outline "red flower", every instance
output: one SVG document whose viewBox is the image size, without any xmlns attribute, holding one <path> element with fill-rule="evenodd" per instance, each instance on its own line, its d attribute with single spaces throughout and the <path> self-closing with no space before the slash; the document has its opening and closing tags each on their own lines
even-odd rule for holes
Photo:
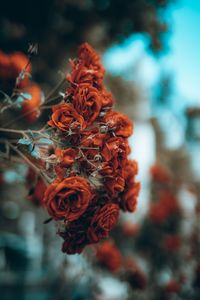
<svg viewBox="0 0 200 300">
<path fill-rule="evenodd" d="M 144 273 L 139 267 L 135 261 L 131 258 L 126 258 L 125 263 L 124 261 L 125 274 L 125 278 L 128 282 L 130 285 L 132 289 L 137 289 L 141 290 L 145 289 L 145 288 L 147 284 L 147 279 Z"/>
<path fill-rule="evenodd" d="M 163 166 L 158 163 L 157 163 L 151 167 L 150 172 L 153 180 L 159 183 L 168 183 L 170 180 L 170 175 L 168 170 Z"/>
<path fill-rule="evenodd" d="M 102 91 L 101 89 L 102 105 L 102 109 L 107 110 L 111 109 L 114 103 L 114 100 L 111 92 L 109 92 L 104 89 Z"/>
<path fill-rule="evenodd" d="M 55 105 L 53 108 L 53 113 L 51 117 L 51 119 L 48 123 L 51 127 L 55 127 L 59 129 L 59 130 L 63 132 L 67 132 L 68 134 L 82 131 L 85 127 L 86 125 L 82 116 L 78 114 L 74 108 L 72 104 L 60 103 L 62 104 Z"/>
<path fill-rule="evenodd" d="M 164 289 L 165 293 L 169 294 L 178 293 L 180 290 L 180 284 L 174 280 L 170 280 L 172 281 L 169 281 L 166 285 Z"/>
<path fill-rule="evenodd" d="M 20 78 L 18 85 L 18 87 L 22 88 L 28 85 L 29 83 L 29 78 L 28 73 L 32 72 L 31 71 L 31 66 L 29 62 L 28 61 L 28 57 L 24 54 L 20 52 L 16 52 L 11 54 L 10 53 L 10 57 L 11 67 L 13 71 L 12 75 L 13 75 L 14 78 L 18 77 L 21 71 L 23 70 L 24 72 L 23 77 Z"/>
<path fill-rule="evenodd" d="M 26 55 L 20 52 L 16 52 L 11 54 L 5 54 L 4 52 L 0 51 L 0 77 L 4 80 L 13 80 L 17 78 L 19 76 L 20 72 L 26 68 L 25 72 L 19 82 L 18 87 L 22 88 L 28 85 L 29 83 L 29 77 L 27 73 L 31 73 L 31 66 L 32 65 L 28 64 L 28 59 Z"/>
<path fill-rule="evenodd" d="M 99 151 L 103 146 L 104 145 L 106 138 L 107 140 L 107 135 L 104 133 L 99 132 L 99 128 L 97 127 L 95 127 L 90 130 L 85 131 L 82 135 L 81 142 L 80 140 L 81 149 L 84 150 L 92 150 L 92 148 L 97 148 Z M 83 149 L 86 148 L 88 149 Z"/>
<path fill-rule="evenodd" d="M 164 248 L 169 251 L 176 251 L 180 248 L 181 244 L 181 240 L 179 236 L 175 235 L 167 235 L 164 239 L 163 244 Z"/>
<path fill-rule="evenodd" d="M 32 123 L 33 122 L 39 117 L 40 113 L 40 107 L 43 102 L 43 94 L 39 86 L 35 84 L 34 84 L 27 87 L 22 90 L 23 93 L 26 93 L 31 96 L 31 99 L 27 99 L 23 102 L 22 107 L 22 113 L 25 114 L 25 118 L 28 119 L 26 120 Z"/>
<path fill-rule="evenodd" d="M 72 174 L 71 171 L 72 168 L 74 163 L 75 163 L 76 156 L 78 152 L 77 149 L 73 148 L 59 149 L 58 147 L 55 151 L 55 155 L 57 156 L 58 162 L 54 169 L 58 178 L 62 180 L 64 178 L 70 174 Z M 70 169 L 70 173 L 69 171 Z"/>
<path fill-rule="evenodd" d="M 63 168 L 67 168 L 71 166 L 74 162 L 76 157 L 77 151 L 75 149 L 71 148 L 61 149 L 57 148 L 55 151 L 55 153 L 57 157 L 59 162 L 59 166 Z"/>
<path fill-rule="evenodd" d="M 102 266 L 106 268 L 110 271 L 112 272 L 116 272 L 120 269 L 122 258 L 121 259 L 121 254 L 119 250 L 112 241 L 106 241 L 102 243 L 96 248 L 96 256 L 98 261 Z"/>
<path fill-rule="evenodd" d="M 32 186 L 33 183 L 36 182 L 37 176 L 36 172 L 31 168 L 29 166 L 26 176 L 26 183 L 28 187 Z"/>
<path fill-rule="evenodd" d="M 45 190 L 46 192 L 47 187 L 41 178 L 39 177 L 38 176 L 32 168 L 29 168 L 26 175 L 26 184 L 28 191 L 29 189 L 28 200 L 29 200 L 34 204 L 38 206 L 43 205 L 43 201 Z"/>
<path fill-rule="evenodd" d="M 127 160 L 127 156 L 129 152 L 129 147 L 127 141 L 127 140 L 120 138 L 114 137 L 106 140 L 102 150 L 101 153 L 104 162 L 102 170 L 102 175 L 108 177 L 113 177 L 117 174 L 119 174 L 123 173 L 123 168 L 125 167 Z"/>
<path fill-rule="evenodd" d="M 79 161 L 81 169 L 84 169 L 89 176 L 92 172 L 99 170 L 101 167 L 102 160 L 101 149 L 103 147 L 104 141 L 106 138 L 106 134 L 102 133 L 100 133 L 98 128 L 95 127 L 90 130 L 84 131 L 81 138 L 80 143 L 80 148 L 78 161 Z M 99 177 L 101 177 L 100 174 Z"/>
<path fill-rule="evenodd" d="M 42 179 L 39 178 L 34 188 L 31 192 L 32 193 L 29 193 L 28 199 L 34 204 L 38 206 L 43 205 L 43 200 L 45 192 L 47 188 L 45 184 Z"/>
<path fill-rule="evenodd" d="M 70 61 L 72 69 L 72 70 L 71 74 L 67 76 L 67 80 L 72 84 L 89 83 L 93 86 L 95 87 L 102 88 L 103 80 L 103 78 L 105 71 L 102 65 L 101 64 L 100 59 L 99 57 L 91 46 L 86 43 L 80 46 L 78 55 L 80 59 L 72 61 Z"/>
<path fill-rule="evenodd" d="M 86 234 L 87 232 L 85 226 L 79 222 L 71 222 L 73 223 L 69 223 L 66 227 L 65 232 L 58 232 L 58 233 L 64 240 L 62 247 L 62 252 L 69 254 L 79 254 L 83 251 L 84 247 L 88 244 L 88 242 Z"/>
<path fill-rule="evenodd" d="M 89 69 L 93 69 L 97 71 L 103 76 L 105 72 L 105 71 L 101 63 L 100 57 L 92 47 L 87 43 L 83 43 L 79 48 L 78 55 L 79 59 L 84 66 L 85 66 Z"/>
<path fill-rule="evenodd" d="M 136 161 L 134 160 L 129 160 L 126 165 L 125 170 L 125 175 L 126 183 L 128 183 L 128 184 L 133 182 L 135 178 L 135 177 L 138 173 L 138 165 Z"/>
<path fill-rule="evenodd" d="M 103 158 L 103 162 L 101 168 L 99 172 L 104 178 L 104 185 L 109 194 L 113 196 L 113 197 L 117 195 L 117 193 L 122 192 L 124 189 L 125 182 L 124 177 L 124 168 L 126 164 L 127 160 L 127 156 L 129 152 L 129 149 L 128 144 L 126 139 L 114 137 L 109 139 L 105 142 L 105 143 L 101 152 L 102 158 Z"/>
<path fill-rule="evenodd" d="M 160 197 L 159 201 L 156 202 L 151 205 L 149 215 L 150 213 L 150 218 L 156 223 L 160 224 L 164 222 L 171 216 L 174 214 L 178 213 L 179 215 L 180 211 L 179 207 L 177 201 L 177 200 L 174 196 L 170 191 L 163 191 L 160 196 Z"/>
<path fill-rule="evenodd" d="M 87 181 L 82 177 L 77 176 L 73 176 L 64 179 L 61 181 L 55 180 L 47 189 L 45 193 L 44 200 L 44 205 L 46 206 L 49 213 L 55 220 L 59 220 L 72 221 L 78 219 L 86 210 L 91 201 L 92 201 L 93 195 L 92 191 Z"/>
<path fill-rule="evenodd" d="M 9 55 L 5 54 L 4 52 L 0 50 L 0 78 L 3 79 L 11 79 L 13 76 L 13 71 L 11 67 L 11 64 Z"/>
<path fill-rule="evenodd" d="M 129 153 L 129 148 L 128 143 L 126 139 L 115 137 L 113 137 L 106 140 L 104 146 L 102 150 L 102 156 L 105 162 L 111 162 L 114 164 L 113 169 L 114 170 L 115 170 L 119 167 L 125 166 L 127 161 L 127 156 Z"/>
<path fill-rule="evenodd" d="M 73 94 L 73 98 L 72 102 L 76 110 L 79 114 L 83 116 L 84 119 L 88 125 L 93 123 L 98 117 L 102 106 L 101 96 L 98 90 L 90 85 L 88 84 L 81 84 L 79 85 L 78 85 Z"/>
<path fill-rule="evenodd" d="M 0 174 L 0 186 L 3 186 L 4 182 L 3 174 L 1 172 Z"/>
<path fill-rule="evenodd" d="M 135 182 L 135 175 L 136 177 L 138 171 L 138 167 L 136 161 L 128 161 L 125 168 L 124 173 L 125 171 L 125 187 L 123 192 L 119 195 L 120 199 L 119 200 L 120 208 L 125 211 L 134 212 L 136 208 L 137 204 L 137 199 L 139 194 L 140 188 L 140 184 L 139 182 Z"/>
<path fill-rule="evenodd" d="M 120 207 L 125 211 L 134 212 L 136 210 L 137 204 L 137 200 L 140 190 L 141 187 L 139 182 L 135 182 L 133 186 L 128 188 L 131 188 L 129 189 L 124 191 L 121 196 Z"/>
<path fill-rule="evenodd" d="M 71 63 L 72 71 L 70 75 L 67 75 L 67 79 L 73 86 L 77 86 L 75 85 L 83 83 L 88 83 L 95 87 L 101 87 L 102 85 L 103 80 L 102 76 L 99 76 L 98 71 L 92 70 L 88 70 L 87 68 L 80 64 L 79 65 L 73 64 L 75 63 L 71 61 Z"/>
<path fill-rule="evenodd" d="M 114 111 L 110 111 L 104 116 L 103 121 L 108 126 L 109 130 L 114 131 L 114 132 L 116 136 L 120 136 L 126 138 L 132 135 L 133 131 L 133 124 L 131 120 L 126 116 L 120 113 Z"/>
<path fill-rule="evenodd" d="M 139 231 L 139 227 L 138 224 L 134 224 L 128 221 L 127 221 L 123 223 L 122 227 L 122 231 L 124 235 L 130 237 L 128 236 L 132 237 L 130 236 L 135 236 L 137 235 Z"/>
<path fill-rule="evenodd" d="M 127 162 L 130 149 L 127 138 L 132 134 L 133 128 L 132 122 L 122 114 L 112 111 L 113 99 L 112 94 L 106 91 L 103 85 L 104 68 L 101 64 L 100 59 L 92 47 L 85 43 L 79 48 L 78 59 L 70 60 L 72 72 L 66 77 L 70 84 L 65 93 L 65 103 L 54 106 L 53 111 L 49 125 L 61 131 L 51 131 L 56 141 L 55 149 L 59 145 L 70 147 L 66 149 L 57 149 L 54 154 L 58 157 L 52 168 L 58 178 L 50 185 L 45 194 L 44 202 L 50 215 L 62 225 L 65 224 L 65 231 L 58 234 L 64 239 L 62 251 L 69 254 L 80 253 L 86 245 L 95 243 L 108 236 L 110 231 L 117 222 L 120 208 L 126 211 L 134 211 L 136 206 L 138 193 L 140 188 L 139 183 L 135 182 L 135 176 L 137 172 L 137 162 Z M 119 254 L 118 259 L 112 255 L 113 260 L 109 260 L 108 267 L 114 271 L 119 263 Z M 111 249 L 102 246 L 101 250 L 108 254 Z M 95 191 L 92 190 L 85 177 L 89 180 Z"/>
<path fill-rule="evenodd" d="M 90 226 L 88 230 L 88 238 L 90 242 L 94 243 L 108 236 L 108 235 L 110 231 L 117 222 L 119 215 L 119 206 L 116 204 L 111 203 L 105 205 L 96 211 L 95 215 L 92 219 Z"/>
<path fill-rule="evenodd" d="M 120 176 L 116 176 L 113 178 L 108 178 L 104 179 L 104 186 L 110 197 L 115 197 L 121 192 L 124 190 L 125 182 L 124 178 Z"/>
</svg>

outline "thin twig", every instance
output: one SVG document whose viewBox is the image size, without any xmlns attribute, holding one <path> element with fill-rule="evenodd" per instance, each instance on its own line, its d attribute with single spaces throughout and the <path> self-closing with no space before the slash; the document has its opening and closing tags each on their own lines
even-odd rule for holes
<svg viewBox="0 0 200 300">
<path fill-rule="evenodd" d="M 37 174 L 43 179 L 44 183 L 48 186 L 48 182 L 46 176 L 44 176 L 44 175 L 30 160 L 18 149 L 10 143 L 8 142 L 9 147 L 14 151 L 21 157 L 22 157 L 25 162 L 33 169 L 36 173 Z"/>
<path fill-rule="evenodd" d="M 50 101 L 52 96 L 53 96 L 53 95 L 62 85 L 66 80 L 66 79 L 64 76 L 61 81 L 52 89 L 46 97 L 46 99 L 45 103 L 49 103 L 47 102 Z"/>
<path fill-rule="evenodd" d="M 10 126 L 15 123 L 15 122 L 20 120 L 23 119 L 23 118 L 28 116 L 34 112 L 38 110 L 38 106 L 37 108 L 33 108 L 32 110 L 28 111 L 25 113 L 19 116 L 8 122 L 4 125 L 5 127 Z M 45 106 L 46 104 L 58 99 L 62 97 L 60 96 L 56 96 L 58 97 L 48 99 L 48 96 L 42 105 L 41 104 L 40 109 L 43 109 L 44 106 L 44 109 L 47 109 Z M 57 84 L 58 88 L 61 84 L 61 81 L 58 86 Z M 50 106 L 48 106 L 48 110 L 49 109 L 52 107 Z M 64 82 L 63 80 L 62 84 Z M 55 93 L 55 88 L 54 91 Z"/>
</svg>

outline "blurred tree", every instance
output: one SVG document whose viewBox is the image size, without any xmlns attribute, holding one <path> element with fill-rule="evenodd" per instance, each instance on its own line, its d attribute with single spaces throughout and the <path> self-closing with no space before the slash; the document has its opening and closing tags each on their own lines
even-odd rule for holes
<svg viewBox="0 0 200 300">
<path fill-rule="evenodd" d="M 41 82 L 45 82 L 48 73 L 48 80 L 53 83 L 55 79 L 55 72 L 51 71 L 60 68 L 65 57 L 70 56 L 66 52 L 73 52 L 81 42 L 87 41 L 97 48 L 103 49 L 114 42 L 119 42 L 131 34 L 140 32 L 147 33 L 150 37 L 151 42 L 150 46 L 154 52 L 160 52 L 165 48 L 164 39 L 165 34 L 168 30 L 168 27 L 164 20 L 163 15 L 167 7 L 172 0 L 137 0 L 133 1 L 129 0 L 45 0 L 26 1 L 26 0 L 17 1 L 9 0 L 1 3 L 0 18 L 0 48 L 9 52 L 18 50 L 26 52 L 28 43 L 39 43 L 40 54 L 36 66 L 36 79 Z"/>
</svg>

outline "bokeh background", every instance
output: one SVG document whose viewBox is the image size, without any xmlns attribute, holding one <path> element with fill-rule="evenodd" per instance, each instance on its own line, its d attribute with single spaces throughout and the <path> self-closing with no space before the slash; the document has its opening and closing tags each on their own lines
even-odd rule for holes
<svg viewBox="0 0 200 300">
<path fill-rule="evenodd" d="M 103 64 L 106 69 L 106 84 L 116 98 L 116 108 L 134 120 L 134 135 L 130 139 L 132 150 L 131 157 L 139 162 L 139 179 L 142 186 L 136 213 L 125 215 L 113 233 L 113 238 L 120 252 L 125 256 L 131 256 L 135 264 L 134 268 L 119 274 L 110 270 L 95 257 L 95 252 L 89 251 L 81 255 L 67 256 L 60 252 L 61 241 L 56 235 L 54 224 L 42 224 L 46 217 L 42 209 L 35 206 L 27 199 L 27 192 L 25 181 L 27 170 L 25 166 L 6 163 L 1 158 L 0 234 L 0 299 L 5 300 L 15 299 L 26 300 L 69 299 L 75 300 L 94 299 L 99 300 L 158 299 L 200 299 L 200 227 L 199 223 L 200 169 L 200 43 L 199 35 L 200 19 L 200 2 L 195 0 L 55 0 L 15 1 L 7 0 L 0 3 L 0 49 L 7 54 L 18 51 L 27 53 L 28 45 L 38 43 L 38 53 L 32 60 L 32 75 L 35 82 L 40 85 L 45 95 L 59 82 L 61 73 L 66 73 L 69 68 L 68 59 L 76 56 L 78 46 L 87 40 L 101 55 Z M 158 193 L 168 189 L 180 207 L 180 211 L 173 211 L 159 223 L 152 216 L 152 203 L 159 200 Z M 40 128 L 50 114 L 46 111 L 35 124 L 28 124 L 23 118 L 15 126 L 22 128 Z M 1 120 L 1 126 L 19 112 L 14 111 L 6 114 Z M 170 246 L 163 246 L 163 240 L 172 237 Z M 4 82 L 0 80 L 1 90 L 5 87 Z M 168 200 L 163 202 L 163 207 L 167 206 Z"/>
</svg>

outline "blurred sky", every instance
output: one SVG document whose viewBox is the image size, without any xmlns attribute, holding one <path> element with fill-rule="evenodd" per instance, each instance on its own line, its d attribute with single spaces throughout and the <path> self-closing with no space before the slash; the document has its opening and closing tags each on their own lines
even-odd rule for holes
<svg viewBox="0 0 200 300">
<path fill-rule="evenodd" d="M 148 38 L 143 35 L 134 35 L 127 39 L 123 44 L 114 46 L 108 50 L 104 57 L 104 63 L 111 72 L 117 75 L 121 75 L 129 79 L 135 79 L 144 83 L 150 88 L 158 82 L 160 75 L 167 72 L 172 75 L 174 87 L 173 88 L 175 94 L 179 100 L 175 105 L 182 108 L 186 106 L 195 105 L 200 105 L 200 0 L 176 0 L 176 3 L 171 5 L 167 11 L 165 17 L 167 20 L 172 31 L 168 37 L 169 50 L 159 59 L 154 58 L 148 49 Z M 137 68 L 137 72 L 133 71 Z M 136 75 L 136 79 L 132 77 Z"/>
<path fill-rule="evenodd" d="M 171 51 L 166 58 L 166 65 L 169 64 L 169 67 L 174 70 L 175 74 L 176 83 L 178 92 L 183 96 L 190 102 L 197 102 L 197 100 L 200 105 L 200 0 L 179 0 L 180 4 L 176 6 L 171 8 L 171 12 L 173 25 L 173 30 L 172 35 L 170 41 Z"/>
</svg>

